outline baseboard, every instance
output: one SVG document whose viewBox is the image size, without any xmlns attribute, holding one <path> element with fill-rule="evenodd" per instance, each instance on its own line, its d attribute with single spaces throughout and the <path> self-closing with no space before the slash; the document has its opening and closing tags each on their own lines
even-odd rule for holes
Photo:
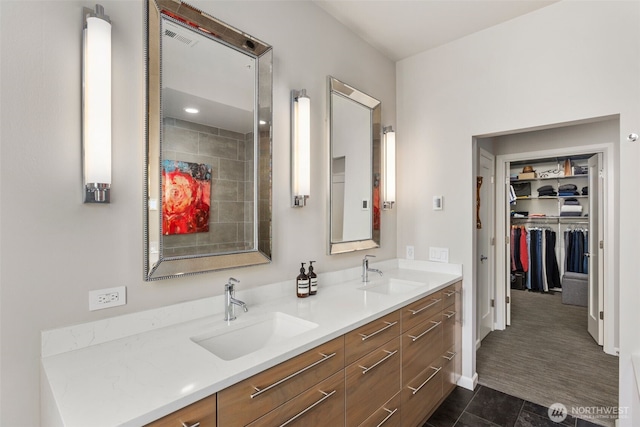
<svg viewBox="0 0 640 427">
<path fill-rule="evenodd" d="M 477 373 L 474 373 L 473 377 L 461 376 L 458 381 L 457 384 L 459 386 L 469 390 L 473 390 L 476 388 L 478 381 L 478 377 Z"/>
<path fill-rule="evenodd" d="M 476 352 L 481 346 L 481 340 L 477 340 L 476 343 Z"/>
</svg>

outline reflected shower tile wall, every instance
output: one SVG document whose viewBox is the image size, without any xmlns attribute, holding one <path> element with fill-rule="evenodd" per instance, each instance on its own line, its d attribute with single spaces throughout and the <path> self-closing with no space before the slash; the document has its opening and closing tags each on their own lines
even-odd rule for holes
<svg viewBox="0 0 640 427">
<path fill-rule="evenodd" d="M 163 158 L 197 163 L 204 163 L 210 165 L 212 169 L 210 211 L 210 231 L 205 233 L 164 236 L 164 251 L 167 256 L 188 255 L 249 249 L 253 247 L 253 226 L 252 203 L 254 191 L 253 172 L 253 133 L 244 134 L 172 118 L 164 118 Z"/>
</svg>

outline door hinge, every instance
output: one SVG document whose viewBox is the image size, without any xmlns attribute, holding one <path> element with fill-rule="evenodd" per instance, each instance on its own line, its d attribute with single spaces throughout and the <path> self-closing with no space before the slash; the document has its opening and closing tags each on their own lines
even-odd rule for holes
<svg viewBox="0 0 640 427">
<path fill-rule="evenodd" d="M 601 170 L 598 172 L 599 178 L 605 179 L 604 170 Z"/>
<path fill-rule="evenodd" d="M 602 240 L 600 241 L 599 242 L 599 248 L 602 249 L 604 248 L 604 241 Z"/>
<path fill-rule="evenodd" d="M 491 306 L 492 308 L 495 307 L 495 300 L 493 299 L 491 299 Z"/>
<path fill-rule="evenodd" d="M 510 236 L 506 236 L 505 239 L 505 244 L 508 244 L 506 245 L 510 244 Z"/>
<path fill-rule="evenodd" d="M 490 183 L 493 184 L 494 184 L 494 176 L 491 176 L 490 179 Z"/>
<path fill-rule="evenodd" d="M 510 297 L 508 296 L 506 296 L 506 303 L 509 304 L 510 302 Z"/>
<path fill-rule="evenodd" d="M 491 246 L 495 246 L 495 237 L 492 237 L 490 243 Z"/>
<path fill-rule="evenodd" d="M 599 314 L 600 316 L 600 320 L 604 320 L 604 312 L 602 311 L 601 310 Z"/>
</svg>

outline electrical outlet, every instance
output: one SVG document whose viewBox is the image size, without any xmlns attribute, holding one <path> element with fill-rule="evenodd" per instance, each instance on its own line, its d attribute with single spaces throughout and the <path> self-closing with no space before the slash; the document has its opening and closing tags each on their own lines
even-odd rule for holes
<svg viewBox="0 0 640 427">
<path fill-rule="evenodd" d="M 102 309 L 109 308 L 126 304 L 126 289 L 125 285 L 120 287 L 110 288 L 91 291 L 89 293 L 89 310 L 92 311 Z"/>
<path fill-rule="evenodd" d="M 406 246 L 406 259 L 411 260 L 415 259 L 414 258 L 414 246 Z"/>
</svg>

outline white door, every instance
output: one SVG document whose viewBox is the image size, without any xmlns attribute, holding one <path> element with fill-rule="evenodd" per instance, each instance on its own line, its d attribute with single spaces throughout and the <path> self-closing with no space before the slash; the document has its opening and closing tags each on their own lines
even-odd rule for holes
<svg viewBox="0 0 640 427">
<path fill-rule="evenodd" d="M 604 305 L 603 300 L 604 290 L 603 248 L 600 243 L 603 226 L 603 207 L 599 200 L 602 196 L 604 173 L 602 169 L 602 154 L 596 154 L 588 160 L 589 186 L 589 219 L 588 242 L 588 252 L 584 254 L 588 259 L 588 332 L 599 345 L 603 345 L 604 339 L 604 323 L 602 314 Z"/>
<path fill-rule="evenodd" d="M 494 266 L 495 262 L 493 241 L 495 224 L 494 217 L 495 194 L 494 171 L 495 157 L 484 150 L 480 150 L 480 157 L 478 178 L 481 183 L 478 193 L 480 200 L 478 215 L 479 222 L 477 230 L 477 281 L 477 302 L 478 322 L 477 339 L 479 343 L 494 328 L 494 309 L 492 304 L 494 297 Z"/>
</svg>

